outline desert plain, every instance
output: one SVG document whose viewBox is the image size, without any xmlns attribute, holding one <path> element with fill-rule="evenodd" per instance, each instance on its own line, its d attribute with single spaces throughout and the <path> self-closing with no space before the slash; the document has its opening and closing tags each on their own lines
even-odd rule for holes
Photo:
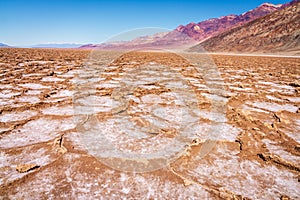
<svg viewBox="0 0 300 200">
<path fill-rule="evenodd" d="M 78 50 L 4 48 L 0 50 L 0 199 L 257 199 L 300 199 L 300 58 L 272 56 L 206 54 L 139 51 L 121 52 Z M 145 157 L 146 162 L 136 162 Z"/>
</svg>

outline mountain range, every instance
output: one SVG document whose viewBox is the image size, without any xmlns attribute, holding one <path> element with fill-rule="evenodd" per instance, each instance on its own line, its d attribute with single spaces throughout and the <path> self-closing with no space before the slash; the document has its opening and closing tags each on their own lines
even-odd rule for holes
<svg viewBox="0 0 300 200">
<path fill-rule="evenodd" d="M 275 51 L 284 51 L 288 48 L 293 48 L 295 51 L 299 47 L 298 38 L 299 29 L 297 21 L 300 21 L 298 12 L 299 4 L 299 0 L 294 0 L 288 3 L 276 5 L 265 3 L 249 11 L 239 15 L 232 14 L 225 16 L 210 19 L 196 23 L 193 22 L 186 25 L 180 25 L 172 31 L 157 34 L 148 36 L 139 37 L 133 40 L 129 41 L 111 42 L 107 43 L 83 45 L 79 48 L 90 49 L 96 48 L 99 49 L 107 49 L 111 50 L 118 49 L 160 48 L 168 49 L 172 49 L 176 48 L 181 49 L 185 49 L 190 48 L 189 51 L 195 51 L 199 50 L 199 46 L 203 46 L 207 51 L 222 51 L 251 52 L 260 51 L 267 52 L 268 50 L 272 50 L 272 44 L 261 49 L 262 39 L 259 35 L 259 32 L 269 38 L 273 41 L 282 39 L 284 41 L 290 39 L 292 44 L 288 45 L 284 48 L 276 48 Z M 251 43 L 246 43 L 246 41 L 254 41 L 258 44 L 254 47 L 252 47 Z M 283 38 L 275 34 L 280 32 L 285 35 Z M 230 37 L 226 44 L 224 38 L 227 34 L 227 39 Z M 237 43 L 241 44 L 241 47 L 236 47 Z M 273 30 L 275 24 L 278 30 Z M 253 27 L 250 30 L 247 26 Z M 293 24 L 295 28 L 290 28 Z M 244 30 L 239 32 L 235 32 L 238 30 Z M 257 28 L 263 29 L 259 31 Z M 228 36 L 232 34 L 234 34 L 234 36 Z M 280 26 L 284 27 L 286 28 L 280 28 Z M 234 41 L 234 37 L 237 39 Z M 247 45 L 247 48 L 243 48 Z"/>
<path fill-rule="evenodd" d="M 215 18 L 200 22 L 196 24 L 197 23 L 190 23 L 184 26 L 182 25 L 178 26 L 175 30 L 176 31 L 187 34 L 189 36 L 198 41 L 201 41 L 206 39 L 214 35 L 216 35 L 224 31 L 232 28 L 238 26 L 240 26 L 256 19 L 264 16 L 281 8 L 282 5 L 275 5 L 267 3 L 265 3 L 254 9 L 244 13 L 240 15 L 235 15 L 233 14 L 225 16 L 219 18 Z"/>
<path fill-rule="evenodd" d="M 253 52 L 260 53 L 271 53 L 282 52 L 300 55 L 300 2 L 293 1 L 295 2 L 284 7 L 281 9 L 269 15 L 264 16 L 242 26 L 234 28 L 210 38 L 203 42 L 191 48 L 190 51 L 198 51 L 203 48 L 208 51 L 219 52 L 245 52 L 249 53 Z"/>
<path fill-rule="evenodd" d="M 28 46 L 26 47 L 35 48 L 77 48 L 83 45 L 84 44 L 68 43 L 48 43 L 46 44 L 40 44 Z"/>
<path fill-rule="evenodd" d="M 68 43 L 54 43 L 40 44 L 34 45 L 18 46 L 10 46 L 6 44 L 2 43 L 0 43 L 0 48 L 5 47 L 13 47 L 30 48 L 77 48 L 83 45 L 84 44 Z"/>
<path fill-rule="evenodd" d="M 0 43 L 0 48 L 7 47 L 9 47 L 9 45 L 2 43 Z"/>
</svg>

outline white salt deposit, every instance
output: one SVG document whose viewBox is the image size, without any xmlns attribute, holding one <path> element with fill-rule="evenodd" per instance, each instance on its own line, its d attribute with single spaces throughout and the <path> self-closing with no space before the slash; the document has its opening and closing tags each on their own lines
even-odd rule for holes
<svg viewBox="0 0 300 200">
<path fill-rule="evenodd" d="M 20 86 L 25 88 L 34 89 L 48 89 L 52 87 L 50 86 L 46 86 L 41 84 L 33 83 L 27 83 L 25 84 L 17 84 Z"/>
<path fill-rule="evenodd" d="M 65 80 L 66 79 L 55 77 L 44 77 L 44 79 L 43 77 L 41 81 L 46 82 L 60 82 Z"/>
<path fill-rule="evenodd" d="M 55 106 L 44 109 L 41 112 L 45 115 L 65 115 L 69 116 L 74 114 L 74 107 L 71 105 L 66 105 L 68 106 L 63 106 L 59 107 Z"/>
<path fill-rule="evenodd" d="M 28 119 L 38 114 L 36 113 L 38 112 L 34 111 L 26 110 L 28 111 L 19 112 L 15 112 L 3 114 L 0 115 L 0 122 L 5 122 L 3 123 L 10 122 L 19 121 Z"/>
<path fill-rule="evenodd" d="M 264 102 L 248 102 L 247 104 L 258 108 L 274 112 L 278 112 L 279 111 L 284 110 L 294 113 L 298 110 L 298 107 L 297 107 L 293 105 L 287 104 L 281 105 L 276 103 Z"/>
<path fill-rule="evenodd" d="M 23 126 L 12 131 L 8 135 L 4 135 L 0 140 L 0 148 L 9 148 L 23 146 L 47 141 L 53 139 L 58 136 L 61 131 L 70 130 L 68 129 L 76 128 L 72 118 L 58 119 L 45 118 L 41 118 L 36 120 L 30 121 Z"/>
</svg>

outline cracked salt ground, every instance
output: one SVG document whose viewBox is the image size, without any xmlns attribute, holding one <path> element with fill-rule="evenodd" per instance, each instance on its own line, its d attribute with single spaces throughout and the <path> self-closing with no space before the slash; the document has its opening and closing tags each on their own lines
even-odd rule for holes
<svg viewBox="0 0 300 200">
<path fill-rule="evenodd" d="M 298 103 L 300 103 L 300 97 L 287 97 L 287 100 L 291 102 Z"/>
<path fill-rule="evenodd" d="M 59 107 L 55 106 L 44 109 L 40 112 L 42 112 L 42 114 L 47 115 L 52 115 L 69 116 L 73 116 L 74 114 L 74 109 L 72 105 L 66 105 L 68 106 L 63 106 Z"/>
<path fill-rule="evenodd" d="M 60 132 L 72 129 L 76 126 L 73 121 L 73 118 L 69 117 L 71 118 L 58 119 L 46 118 L 42 118 L 35 120 L 30 121 L 26 123 L 23 127 L 12 130 L 10 134 L 4 135 L 0 138 L 0 148 L 11 148 L 16 147 L 25 146 L 37 143 L 45 142 L 55 138 L 55 137 L 59 136 Z"/>
<path fill-rule="evenodd" d="M 296 163 L 300 163 L 300 157 L 292 154 L 291 153 L 286 151 L 281 147 L 278 145 L 276 145 L 276 143 L 266 139 L 267 140 L 263 140 L 263 141 L 266 145 L 268 149 L 272 154 L 279 155 L 284 159 L 288 161 Z"/>
<path fill-rule="evenodd" d="M 66 90 L 60 90 L 59 92 L 53 95 L 50 96 L 54 98 L 67 97 L 72 97 L 74 95 L 74 91 Z"/>
<path fill-rule="evenodd" d="M 279 128 L 279 130 L 283 131 L 287 136 L 293 139 L 298 143 L 300 143 L 300 133 L 299 135 L 300 129 L 300 118 L 292 120 L 291 119 L 290 125 L 289 127 Z"/>
<path fill-rule="evenodd" d="M 113 109 L 118 107 L 120 104 L 120 103 L 108 97 L 90 96 L 86 96 L 88 97 L 77 98 L 76 96 L 76 100 L 74 104 L 75 114 L 95 114 L 101 112 L 109 112 Z"/>
<path fill-rule="evenodd" d="M 108 67 L 106 73 L 94 73 L 93 69 L 83 74 L 82 62 L 89 52 L 78 50 L 0 49 L 0 62 L 6 64 L 0 65 L 1 73 L 0 95 L 7 95 L 0 99 L 0 196 L 9 199 L 101 199 L 105 198 L 116 199 L 156 199 L 161 198 L 178 199 L 231 199 L 244 197 L 251 199 L 279 199 L 287 195 L 290 199 L 299 199 L 299 133 L 300 129 L 299 106 L 299 89 L 297 85 L 299 77 L 299 59 L 289 58 L 270 58 L 230 56 L 213 56 L 214 61 L 218 64 L 221 78 L 205 67 L 197 72 L 194 66 L 173 54 L 136 52 L 126 54 Z M 95 131 L 108 132 L 105 138 L 118 151 L 130 153 L 141 153 L 149 157 L 162 155 L 161 148 L 170 146 L 169 154 L 174 153 L 174 145 L 178 145 L 182 151 L 175 160 L 157 171 L 139 174 L 121 172 L 106 166 L 86 151 L 86 144 L 99 143 L 89 140 L 83 145 L 83 134 L 78 130 L 91 127 L 96 122 Z M 34 58 L 40 54 L 44 55 L 42 61 L 52 60 L 47 63 L 31 63 L 30 66 L 16 67 L 18 63 L 24 63 L 28 53 L 36 61 L 42 58 Z M 16 171 L 19 164 L 35 164 L 41 167 L 23 173 Z M 102 52 L 101 65 L 105 66 L 118 54 L 106 52 Z M 206 139 L 217 139 L 217 143 L 210 153 L 205 155 Z M 39 103 L 17 101 L 28 97 L 39 98 Z M 189 141 L 172 142 L 180 132 Z M 133 88 L 123 91 L 118 88 L 122 82 Z M 43 78 L 51 80 L 56 77 L 66 80 L 43 82 Z M 201 60 L 203 55 L 186 55 L 197 60 Z M 244 90 L 222 91 L 230 86 Z M 72 105 L 72 96 L 79 99 L 78 104 Z M 87 86 L 76 89 L 76 83 Z M 145 66 L 146 62 L 151 63 L 152 69 Z M 130 75 L 138 72 L 139 76 L 135 77 Z M 215 109 L 214 105 L 218 105 L 221 110 Z M 156 80 L 159 75 L 165 79 Z M 16 52 L 23 56 L 13 56 Z M 203 77 L 208 72 L 211 76 Z M 83 89 L 78 94 L 77 89 Z M 135 70 L 139 66 L 145 67 Z M 87 105 L 92 101 L 92 106 Z"/>
<path fill-rule="evenodd" d="M 283 100 L 270 95 L 266 95 L 266 98 L 270 100 L 275 101 L 282 102 Z"/>
<path fill-rule="evenodd" d="M 194 132 L 197 139 L 198 138 L 202 138 L 204 142 L 206 140 L 204 139 L 209 139 L 221 141 L 230 142 L 235 142 L 235 141 L 241 130 L 241 129 L 235 127 L 231 125 L 224 123 L 207 123 L 199 122 L 201 123 L 196 123 L 189 126 L 186 129 L 187 132 Z"/>
<path fill-rule="evenodd" d="M 160 135 L 149 137 L 147 132 L 133 127 L 132 128 L 133 124 L 125 125 L 129 122 L 125 119 L 122 118 L 118 120 L 113 120 L 109 121 L 104 124 L 99 124 L 96 129 L 92 131 L 95 131 L 82 136 L 81 135 L 84 146 L 89 146 L 95 148 L 89 148 L 90 152 L 97 157 L 100 156 L 110 156 L 109 152 L 105 151 L 106 147 L 101 145 L 101 146 L 95 144 L 100 143 L 104 145 L 104 140 L 107 145 L 113 145 L 117 149 L 121 150 L 123 152 L 139 153 L 143 154 L 156 152 L 161 154 L 160 149 L 173 142 L 173 138 L 166 138 Z M 93 132 L 98 133 L 97 135 Z"/>
<path fill-rule="evenodd" d="M 5 99 L 1 100 L 0 98 L 0 106 L 2 106 L 11 105 L 13 102 L 13 100 L 7 100 Z"/>
<path fill-rule="evenodd" d="M 201 118 L 211 120 L 209 121 L 220 122 L 227 122 L 227 119 L 225 115 L 221 113 L 217 112 L 211 112 L 203 110 L 197 110 L 192 112 L 196 113 L 195 114 Z"/>
<path fill-rule="evenodd" d="M 15 100 L 16 103 L 21 102 L 25 102 L 34 104 L 40 102 L 40 101 L 39 97 L 33 96 L 26 96 L 24 95 L 20 97 Z"/>
<path fill-rule="evenodd" d="M 29 146 L 24 148 L 16 154 L 9 151 L 7 153 L 1 152 L 0 155 L 0 164 L 1 162 L 0 171 L 0 184 L 7 184 L 23 177 L 27 175 L 26 173 L 20 173 L 16 171 L 16 166 L 21 163 L 25 163 L 29 164 L 29 163 L 38 165 L 39 166 L 45 166 L 52 162 L 56 159 L 56 156 L 52 153 L 50 149 L 47 149 L 43 147 L 35 147 Z"/>
<path fill-rule="evenodd" d="M 39 95 L 44 91 L 40 90 L 29 90 L 25 92 L 27 93 L 25 94 L 30 95 Z"/>
<path fill-rule="evenodd" d="M 258 108 L 273 112 L 277 112 L 283 110 L 284 110 L 294 113 L 298 110 L 298 107 L 297 107 L 293 105 L 287 104 L 281 105 L 276 103 L 264 102 L 251 102 L 251 103 L 249 102 L 248 104 Z"/>
<path fill-rule="evenodd" d="M 241 109 L 248 111 L 256 112 L 263 113 L 267 113 L 269 112 L 262 109 L 256 108 L 243 104 L 241 107 Z"/>
<path fill-rule="evenodd" d="M 41 84 L 33 83 L 28 83 L 24 84 L 20 84 L 18 85 L 24 88 L 33 89 L 47 89 L 52 87 L 50 86 L 46 86 Z"/>
<path fill-rule="evenodd" d="M 65 79 L 54 77 L 44 77 L 44 79 L 43 77 L 41 81 L 46 82 L 60 82 L 65 80 Z"/>
<path fill-rule="evenodd" d="M 5 123 L 9 122 L 20 121 L 25 120 L 37 115 L 37 112 L 35 111 L 25 111 L 21 112 L 9 113 L 4 113 L 1 115 L 0 116 L 0 122 L 4 122 Z"/>
<path fill-rule="evenodd" d="M 287 85 L 282 85 L 274 83 L 268 82 L 259 81 L 258 83 L 262 84 L 260 86 L 260 87 L 264 87 L 265 88 L 271 86 L 273 87 L 272 91 L 273 90 L 279 89 L 277 90 L 282 91 L 293 92 L 294 90 L 295 89 L 291 86 Z"/>
<path fill-rule="evenodd" d="M 179 183 L 178 179 L 171 179 L 171 174 L 167 172 L 164 174 L 135 174 L 135 175 L 114 171 L 96 163 L 94 159 L 81 155 L 68 154 L 64 156 L 61 162 L 40 172 L 40 176 L 35 175 L 30 180 L 20 183 L 20 187 L 16 189 L 15 193 L 11 195 L 11 198 L 42 198 L 46 196 L 48 197 L 65 198 L 86 198 L 84 199 L 104 198 L 117 199 L 121 196 L 127 196 L 127 198 L 155 198 L 165 198 L 167 196 L 171 198 L 180 198 L 184 199 L 191 198 L 212 198 L 213 196 L 197 185 L 192 185 L 188 188 Z M 57 173 L 53 175 L 52 170 L 56 167 L 62 169 Z M 32 191 L 31 195 L 22 192 L 23 190 Z M 85 170 L 90 168 L 90 172 Z M 91 165 L 86 163 L 94 163 Z M 59 163 L 66 163 L 64 165 Z M 61 181 L 56 181 L 58 179 Z"/>
<path fill-rule="evenodd" d="M 128 94 L 132 93 L 141 100 L 136 109 L 134 105 L 127 105 L 123 108 L 130 116 L 123 116 L 120 118 L 116 115 L 113 120 L 108 120 L 96 125 L 93 129 L 93 124 L 85 123 L 82 128 L 83 128 L 82 142 L 86 144 L 89 153 L 97 157 L 107 157 L 114 156 L 109 153 L 112 146 L 116 146 L 119 150 L 127 152 L 139 152 L 148 159 L 163 157 L 167 155 L 177 154 L 183 150 L 188 140 L 190 141 L 194 138 L 187 133 L 184 133 L 186 138 L 184 143 L 168 139 L 168 137 L 177 137 L 180 128 L 184 127 L 189 123 L 197 121 L 197 116 L 191 117 L 185 109 L 189 109 L 182 99 L 197 99 L 188 90 L 184 91 L 181 89 L 189 87 L 182 81 L 185 78 L 178 76 L 178 72 L 161 73 L 166 70 L 164 66 L 160 66 L 152 65 L 151 68 L 144 66 L 139 69 L 128 69 L 128 75 L 124 75 L 122 80 L 115 82 L 117 88 L 119 83 L 128 87 L 127 92 L 123 85 L 124 91 L 114 91 L 113 98 L 121 100 L 124 103 L 123 97 L 127 98 Z M 75 100 L 75 105 L 79 104 L 83 105 L 90 105 L 98 101 L 97 100 L 87 99 L 83 102 L 81 98 Z M 224 98 L 211 95 L 209 98 L 220 101 L 224 103 Z M 164 87 L 175 91 L 168 96 L 164 95 L 165 91 Z M 170 107 L 169 103 L 165 98 L 173 98 L 175 105 Z M 160 135 L 157 137 L 146 138 L 148 134 Z M 131 110 L 135 112 L 135 116 L 131 116 Z M 136 112 L 142 112 L 144 116 L 142 117 Z M 100 83 L 97 87 L 103 88 Z M 170 83 L 177 83 L 170 86 Z M 155 94 L 155 90 L 160 93 Z M 180 149 L 178 153 L 176 147 Z M 163 152 L 159 152 L 159 149 L 163 150 Z M 84 80 L 79 83 L 85 83 Z M 151 94 L 153 90 L 154 94 Z M 110 101 L 108 98 L 106 101 Z M 102 145 L 96 145 L 97 143 Z"/>
<path fill-rule="evenodd" d="M 21 92 L 11 92 L 13 93 L 9 92 L 11 93 L 1 92 L 0 95 L 0 99 L 7 99 L 12 98 L 12 97 L 21 95 Z"/>
<path fill-rule="evenodd" d="M 6 84 L 2 85 L 4 84 L 0 84 L 0 89 L 3 89 L 1 90 L 6 89 L 10 89 L 14 88 L 14 87 L 10 85 L 4 85 Z"/>
<path fill-rule="evenodd" d="M 197 155 L 190 158 L 187 164 L 185 159 L 181 162 L 175 163 L 171 166 L 187 178 L 191 180 L 196 180 L 202 185 L 208 185 L 212 188 L 228 189 L 236 194 L 243 194 L 243 197 L 257 199 L 276 199 L 280 198 L 280 194 L 285 193 L 289 194 L 292 199 L 297 199 L 300 194 L 298 184 L 297 175 L 294 174 L 287 170 L 278 168 L 274 166 L 265 166 L 256 161 L 247 160 L 239 161 L 239 157 L 238 155 L 239 151 L 237 147 L 233 145 L 224 143 L 226 144 L 218 145 L 214 151 L 210 153 L 206 159 L 198 158 Z M 273 185 L 267 189 L 263 186 L 270 185 Z"/>
<path fill-rule="evenodd" d="M 217 102 L 222 104 L 225 105 L 227 103 L 228 99 L 224 97 L 214 94 L 210 94 L 205 93 L 201 94 L 201 95 L 207 98 L 211 101 Z"/>
<path fill-rule="evenodd" d="M 229 89 L 236 91 L 247 91 L 245 92 L 249 91 L 247 92 L 252 91 L 252 88 L 242 88 L 233 86 L 229 86 Z"/>
<path fill-rule="evenodd" d="M 22 76 L 26 78 L 31 77 L 40 77 L 44 75 L 42 74 L 37 73 L 33 73 L 31 74 L 22 74 Z"/>
<path fill-rule="evenodd" d="M 288 85 L 282 85 L 270 82 L 258 81 L 259 84 L 255 86 L 263 89 L 267 89 L 268 93 L 272 93 L 277 92 L 284 94 L 294 94 L 295 91 L 293 87 Z"/>
</svg>

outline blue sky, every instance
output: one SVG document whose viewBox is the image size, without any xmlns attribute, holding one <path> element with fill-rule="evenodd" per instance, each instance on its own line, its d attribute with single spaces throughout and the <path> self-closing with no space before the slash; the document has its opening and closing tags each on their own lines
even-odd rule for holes
<svg viewBox="0 0 300 200">
<path fill-rule="evenodd" d="M 120 0 L 81 0 L 0 0 L 0 43 L 5 43 L 11 45 L 27 45 L 45 43 L 79 43 L 83 44 L 90 43 L 99 43 L 123 31 L 137 28 L 150 27 L 158 27 L 166 29 L 173 29 L 182 24 L 186 24 L 192 22 L 199 22 L 203 20 L 230 14 L 240 14 L 256 7 L 265 2 L 269 2 L 275 4 L 285 3 L 289 0 L 216 0 L 212 1 L 206 0 L 183 0 L 168 0 L 164 1 L 154 0 L 149 1 L 137 0 L 122 1 Z"/>
</svg>

